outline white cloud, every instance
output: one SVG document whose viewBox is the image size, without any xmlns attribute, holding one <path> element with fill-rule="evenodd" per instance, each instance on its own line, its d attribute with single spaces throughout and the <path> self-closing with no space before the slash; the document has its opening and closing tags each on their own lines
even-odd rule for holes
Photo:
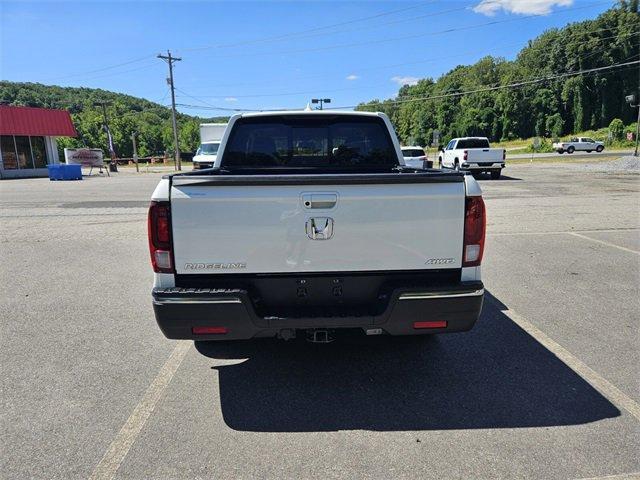
<svg viewBox="0 0 640 480">
<path fill-rule="evenodd" d="M 234 97 L 226 97 L 225 100 L 227 102 L 236 102 L 238 99 Z"/>
<path fill-rule="evenodd" d="M 491 17 L 501 10 L 510 13 L 529 15 L 534 14 L 549 14 L 555 6 L 561 6 L 563 7 L 572 5 L 574 0 L 483 0 L 472 9 L 477 13 L 480 13 Z"/>
<path fill-rule="evenodd" d="M 354 74 L 351 74 L 346 77 L 346 80 L 352 81 L 356 80 L 360 78 L 359 76 Z"/>
<path fill-rule="evenodd" d="M 416 77 L 408 76 L 395 76 L 391 78 L 391 82 L 392 81 L 396 83 L 400 86 L 409 85 L 416 85 L 420 79 Z"/>
</svg>

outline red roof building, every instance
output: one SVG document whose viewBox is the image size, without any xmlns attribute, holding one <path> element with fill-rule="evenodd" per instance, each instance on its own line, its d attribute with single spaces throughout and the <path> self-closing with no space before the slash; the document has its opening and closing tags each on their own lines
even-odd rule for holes
<svg viewBox="0 0 640 480">
<path fill-rule="evenodd" d="M 69 112 L 62 110 L 0 105 L 0 178 L 47 176 L 47 164 L 59 163 L 55 137 L 78 137 Z"/>
<path fill-rule="evenodd" d="M 21 107 L 0 105 L 0 135 L 52 136 L 59 136 L 76 137 L 77 133 L 73 124 L 70 114 L 65 110 L 59 110 L 29 107 Z"/>
</svg>

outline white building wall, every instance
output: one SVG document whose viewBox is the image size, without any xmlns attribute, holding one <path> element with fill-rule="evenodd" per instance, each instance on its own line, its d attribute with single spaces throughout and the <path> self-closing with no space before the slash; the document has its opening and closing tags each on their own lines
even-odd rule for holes
<svg viewBox="0 0 640 480">
<path fill-rule="evenodd" d="M 45 137 L 45 143 L 47 150 L 47 155 L 50 164 L 56 164 L 60 163 L 58 154 L 56 137 Z"/>
</svg>

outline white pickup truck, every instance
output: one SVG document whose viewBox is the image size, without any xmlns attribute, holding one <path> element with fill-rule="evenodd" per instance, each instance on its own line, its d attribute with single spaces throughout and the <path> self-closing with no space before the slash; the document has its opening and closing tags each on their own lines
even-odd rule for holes
<svg viewBox="0 0 640 480">
<path fill-rule="evenodd" d="M 587 137 L 575 137 L 568 141 L 553 143 L 552 148 L 556 151 L 561 154 L 565 152 L 571 154 L 577 151 L 585 151 L 590 154 L 592 151 L 601 152 L 604 150 L 604 143 L 600 141 L 596 141 Z"/>
<path fill-rule="evenodd" d="M 480 314 L 484 291 L 480 273 L 485 239 L 485 209 L 480 189 L 473 177 L 464 173 L 416 169 L 404 166 L 402 152 L 389 119 L 383 113 L 339 112 L 327 111 L 279 112 L 234 115 L 230 120 L 213 169 L 164 176 L 153 193 L 148 218 L 149 246 L 155 281 L 152 292 L 155 315 L 162 332 L 171 339 L 228 340 L 273 337 L 288 339 L 301 335 L 314 342 L 329 342 L 338 329 L 349 329 L 372 335 L 411 335 L 456 332 L 471 329 Z"/>
<path fill-rule="evenodd" d="M 506 150 L 499 148 L 490 148 L 489 140 L 485 137 L 465 137 L 463 138 L 454 138 L 442 149 L 439 155 L 439 162 L 440 168 L 447 168 L 457 170 L 468 170 L 475 174 L 485 172 L 490 172 L 492 179 L 499 179 L 501 175 L 501 170 L 505 168 L 506 160 Z"/>
</svg>

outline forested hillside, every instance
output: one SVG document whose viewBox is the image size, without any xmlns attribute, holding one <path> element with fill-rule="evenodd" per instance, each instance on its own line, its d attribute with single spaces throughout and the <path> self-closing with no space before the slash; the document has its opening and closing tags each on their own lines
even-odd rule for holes
<svg viewBox="0 0 640 480">
<path fill-rule="evenodd" d="M 2 81 L 0 85 L 0 102 L 16 105 L 51 108 L 61 108 L 70 111 L 80 138 L 75 139 L 59 138 L 59 147 L 89 146 L 106 149 L 106 136 L 102 128 L 103 118 L 101 107 L 95 106 L 95 102 L 110 102 L 108 109 L 109 123 L 117 153 L 121 157 L 132 157 L 131 133 L 138 132 L 138 150 L 140 157 L 155 154 L 161 155 L 166 150 L 173 151 L 173 138 L 170 109 L 157 103 L 128 95 L 98 89 L 51 86 L 31 83 L 18 83 Z M 180 148 L 184 151 L 195 151 L 199 143 L 199 124 L 206 121 L 226 121 L 226 118 L 202 118 L 179 114 L 178 118 L 180 139 Z"/>
<path fill-rule="evenodd" d="M 440 130 L 445 141 L 451 137 L 481 135 L 496 141 L 537 136 L 557 137 L 564 134 L 607 127 L 615 117 L 628 124 L 635 120 L 638 111 L 626 104 L 625 95 L 639 93 L 640 67 L 636 65 L 578 75 L 569 75 L 528 84 L 531 80 L 545 78 L 633 61 L 640 58 L 640 18 L 637 1 L 623 1 L 593 20 L 569 24 L 566 28 L 549 30 L 530 42 L 513 61 L 487 56 L 471 66 L 459 66 L 436 80 L 429 78 L 421 79 L 416 86 L 403 86 L 395 99 L 377 100 L 357 106 L 361 110 L 383 111 L 390 115 L 402 141 L 424 145 L 430 141 L 434 129 Z M 524 82 L 521 86 L 506 87 Z"/>
<path fill-rule="evenodd" d="M 443 139 L 459 136 L 484 135 L 494 141 L 537 136 L 553 137 L 606 127 L 616 118 L 626 125 L 635 121 L 636 111 L 627 104 L 624 97 L 632 93 L 639 94 L 640 68 L 638 64 L 576 75 L 573 73 L 640 60 L 640 17 L 637 0 L 622 1 L 593 20 L 569 24 L 566 28 L 549 30 L 530 42 L 513 61 L 488 56 L 469 66 L 458 66 L 438 79 L 424 78 L 416 85 L 402 87 L 395 99 L 376 100 L 357 106 L 361 110 L 383 111 L 390 115 L 400 137 L 405 143 L 429 144 L 434 129 L 441 130 Z M 94 147 L 106 145 L 101 109 L 93 104 L 98 101 L 107 101 L 111 128 L 118 155 L 124 157 L 132 156 L 131 132 L 139 132 L 139 155 L 146 156 L 172 150 L 173 142 L 169 108 L 144 99 L 98 89 L 63 87 L 1 81 L 0 86 L 0 101 L 7 104 L 69 109 L 80 135 L 79 139 L 60 139 L 60 147 L 85 145 Z M 221 119 L 205 119 L 179 114 L 180 149 L 194 152 L 199 140 L 198 123 Z"/>
</svg>

